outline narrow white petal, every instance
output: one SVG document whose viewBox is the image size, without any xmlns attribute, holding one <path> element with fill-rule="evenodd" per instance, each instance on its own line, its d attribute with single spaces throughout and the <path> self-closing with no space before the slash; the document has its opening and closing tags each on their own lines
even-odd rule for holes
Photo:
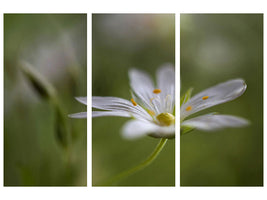
<svg viewBox="0 0 267 200">
<path fill-rule="evenodd" d="M 174 126 L 165 127 L 157 125 L 153 123 L 145 121 L 133 120 L 129 120 L 124 126 L 122 130 L 122 132 L 123 136 L 127 139 L 133 139 L 141 137 L 146 135 L 150 135 L 156 137 L 169 137 L 174 136 L 175 129 Z"/>
<path fill-rule="evenodd" d="M 233 79 L 235 80 L 230 80 L 226 82 L 219 84 L 201 92 L 194 96 L 186 103 L 181 106 L 181 114 L 180 118 L 183 119 L 192 114 L 207 108 L 233 100 L 242 95 L 245 91 L 247 86 L 244 81 L 245 80 L 239 79 Z"/>
<path fill-rule="evenodd" d="M 143 102 L 147 108 L 152 109 L 152 107 L 150 101 L 150 100 L 153 96 L 154 85 L 152 80 L 150 76 L 145 72 L 140 70 L 134 69 L 130 69 L 129 72 L 130 85 L 133 91 L 138 97 L 139 99 L 143 101 Z"/>
<path fill-rule="evenodd" d="M 121 98 L 113 97 L 103 97 L 93 96 L 92 99 L 92 107 L 98 109 L 106 110 L 111 111 L 117 111 L 124 112 L 128 114 L 132 114 L 130 115 L 137 118 L 143 118 L 147 120 L 152 120 L 152 117 L 140 106 L 139 105 L 135 106 L 129 101 Z"/>
<path fill-rule="evenodd" d="M 127 112 L 111 111 L 92 111 L 92 117 L 97 117 L 110 116 L 114 116 L 127 117 L 131 117 L 131 114 Z"/>
<path fill-rule="evenodd" d="M 245 119 L 239 117 L 228 115 L 221 115 L 207 114 L 209 115 L 204 115 L 190 119 L 184 121 L 181 125 L 184 126 L 188 126 L 193 127 L 200 130 L 210 131 L 224 128 L 233 127 L 241 127 L 249 125 L 249 121 Z"/>
<path fill-rule="evenodd" d="M 76 97 L 76 100 L 83 104 L 87 105 L 87 97 Z"/>
<path fill-rule="evenodd" d="M 159 89 L 164 90 L 161 92 L 164 92 L 166 90 L 172 90 L 174 89 L 169 87 L 172 86 L 174 87 L 175 83 L 175 73 L 174 66 L 171 64 L 166 64 L 162 66 L 157 70 L 157 84 L 159 88 Z"/>
<path fill-rule="evenodd" d="M 154 133 L 148 134 L 151 136 L 158 138 L 174 138 L 175 134 L 175 126 L 174 124 L 170 126 L 158 126 L 156 131 Z"/>
<path fill-rule="evenodd" d="M 155 131 L 156 127 L 156 125 L 142 121 L 136 120 L 130 120 L 124 125 L 122 131 L 123 137 L 125 137 L 127 139 L 133 139 L 138 138 L 144 136 L 149 134 L 147 133 L 151 133 Z"/>
<path fill-rule="evenodd" d="M 87 112 L 81 112 L 79 113 L 78 113 L 67 115 L 71 118 L 87 118 Z"/>
<path fill-rule="evenodd" d="M 161 93 L 159 95 L 161 99 L 162 105 L 161 109 L 163 110 L 160 112 L 168 112 L 172 113 L 175 103 L 175 73 L 174 66 L 171 64 L 165 64 L 157 70 L 157 86 L 160 90 L 161 88 Z"/>
</svg>

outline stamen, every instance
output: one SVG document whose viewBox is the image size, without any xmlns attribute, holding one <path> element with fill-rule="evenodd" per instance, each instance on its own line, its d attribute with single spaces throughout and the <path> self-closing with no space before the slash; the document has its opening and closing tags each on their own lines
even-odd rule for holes
<svg viewBox="0 0 267 200">
<path fill-rule="evenodd" d="M 154 88 L 153 93 L 157 94 L 161 93 L 161 89 L 155 89 Z"/>
<path fill-rule="evenodd" d="M 202 97 L 203 100 L 205 100 L 209 98 L 209 96 L 206 96 Z"/>
<path fill-rule="evenodd" d="M 186 109 L 186 111 L 188 111 L 192 110 L 192 106 L 188 106 Z"/>
<path fill-rule="evenodd" d="M 163 105 L 163 109 L 169 112 L 173 112 L 171 111 L 172 105 L 172 98 L 170 94 L 169 94 L 165 97 L 165 101 Z"/>
<path fill-rule="evenodd" d="M 171 98 L 171 96 L 172 95 L 168 94 L 165 99 L 166 102 L 168 99 L 169 98 Z"/>
<path fill-rule="evenodd" d="M 147 110 L 147 111 L 151 116 L 155 116 L 155 112 L 152 110 Z"/>
<path fill-rule="evenodd" d="M 135 99 L 131 98 L 131 101 L 134 106 L 137 106 L 137 103 L 133 100 Z"/>
<path fill-rule="evenodd" d="M 152 103 L 152 101 L 156 98 L 150 98 L 150 102 Z"/>
</svg>

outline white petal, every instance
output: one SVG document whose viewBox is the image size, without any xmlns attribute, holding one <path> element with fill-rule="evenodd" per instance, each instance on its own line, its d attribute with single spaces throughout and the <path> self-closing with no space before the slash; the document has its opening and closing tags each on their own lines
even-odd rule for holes
<svg viewBox="0 0 267 200">
<path fill-rule="evenodd" d="M 83 104 L 87 105 L 87 97 L 76 97 L 76 100 Z"/>
<path fill-rule="evenodd" d="M 151 110 L 153 109 L 150 103 L 150 100 L 153 96 L 154 85 L 152 80 L 148 74 L 140 70 L 134 69 L 130 69 L 129 72 L 130 85 L 133 91 L 138 97 L 138 98 L 144 102 L 145 106 Z"/>
<path fill-rule="evenodd" d="M 181 114 L 180 118 L 183 119 L 192 114 L 204 109 L 211 107 L 215 105 L 221 104 L 235 99 L 244 93 L 247 87 L 243 79 L 234 79 L 217 85 L 201 92 L 194 96 L 186 103 L 182 105 L 181 110 Z M 188 111 L 185 110 L 190 106 L 192 108 Z M 208 98 L 204 100 L 202 98 L 204 97 L 208 97 Z"/>
<path fill-rule="evenodd" d="M 163 106 L 163 111 L 172 113 L 175 103 L 175 71 L 173 65 L 169 64 L 165 64 L 157 70 L 157 85 L 158 89 L 162 89 L 160 95 L 163 103 L 164 101 L 166 102 Z"/>
<path fill-rule="evenodd" d="M 106 110 L 111 111 L 117 111 L 124 112 L 131 115 L 132 116 L 138 118 L 142 118 L 148 120 L 152 120 L 152 118 L 141 106 L 137 105 L 138 106 L 133 106 L 132 102 L 129 101 L 121 98 L 113 97 L 103 97 L 93 96 L 92 99 L 92 107 L 98 109 Z"/>
<path fill-rule="evenodd" d="M 69 117 L 74 118 L 87 118 L 87 112 L 79 112 L 81 113 L 77 113 L 68 115 Z"/>
<path fill-rule="evenodd" d="M 173 137 L 174 135 L 175 130 L 174 126 L 165 127 L 154 124 L 154 123 L 136 120 L 129 120 L 124 126 L 122 130 L 122 132 L 123 136 L 127 139 L 133 139 L 141 137 L 146 135 L 150 135 L 156 137 Z"/>
<path fill-rule="evenodd" d="M 155 132 L 148 135 L 158 138 L 174 138 L 175 134 L 175 126 L 174 124 L 170 126 L 157 126 L 157 130 L 155 130 Z"/>
<path fill-rule="evenodd" d="M 233 127 L 241 127 L 249 125 L 249 121 L 245 119 L 239 117 L 228 115 L 221 115 L 207 114 L 209 115 L 204 115 L 190 119 L 184 121 L 181 125 L 184 126 L 188 126 L 193 127 L 200 130 L 210 131 L 224 128 Z"/>
<path fill-rule="evenodd" d="M 131 114 L 127 112 L 111 111 L 92 111 L 92 117 L 96 117 L 109 116 L 114 116 L 127 117 L 131 117 Z"/>
</svg>

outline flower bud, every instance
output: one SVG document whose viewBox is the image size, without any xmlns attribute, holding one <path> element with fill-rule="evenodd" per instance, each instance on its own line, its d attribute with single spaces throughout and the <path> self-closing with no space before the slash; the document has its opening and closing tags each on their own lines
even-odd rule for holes
<svg viewBox="0 0 267 200">
<path fill-rule="evenodd" d="M 20 66 L 21 68 L 23 73 L 26 77 L 32 86 L 39 95 L 45 98 L 54 98 L 56 92 L 55 91 L 54 87 L 38 72 L 30 63 L 23 61 L 20 62 Z"/>
</svg>

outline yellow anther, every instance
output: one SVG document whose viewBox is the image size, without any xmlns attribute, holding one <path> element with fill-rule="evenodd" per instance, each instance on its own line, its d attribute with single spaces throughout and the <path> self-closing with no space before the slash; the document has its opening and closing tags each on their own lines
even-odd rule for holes
<svg viewBox="0 0 267 200">
<path fill-rule="evenodd" d="M 188 106 L 186 109 L 186 111 L 188 111 L 192 110 L 192 106 Z"/>
<path fill-rule="evenodd" d="M 135 99 L 131 98 L 131 101 L 134 106 L 137 106 L 137 103 L 133 100 Z"/>
<path fill-rule="evenodd" d="M 151 110 L 146 111 L 152 116 L 155 116 L 155 112 Z"/>
<path fill-rule="evenodd" d="M 205 100 L 209 98 L 209 96 L 206 96 L 202 97 L 203 100 Z"/>
<path fill-rule="evenodd" d="M 154 88 L 153 93 L 157 94 L 161 93 L 161 89 L 155 89 Z"/>
<path fill-rule="evenodd" d="M 162 113 L 160 114 L 156 117 L 158 121 L 161 126 L 170 126 L 170 125 L 175 123 L 175 119 L 174 115 L 173 115 L 169 113 Z"/>
</svg>

